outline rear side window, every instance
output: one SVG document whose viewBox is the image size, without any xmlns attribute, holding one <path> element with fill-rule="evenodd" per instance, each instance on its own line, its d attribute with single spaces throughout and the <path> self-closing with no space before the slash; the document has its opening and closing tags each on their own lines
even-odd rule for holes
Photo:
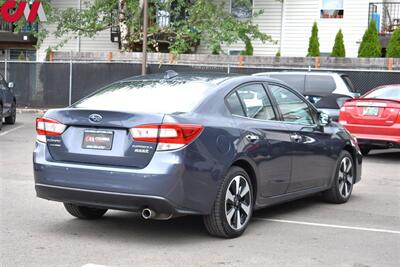
<svg viewBox="0 0 400 267">
<path fill-rule="evenodd" d="M 345 83 L 350 92 L 354 93 L 358 93 L 357 92 L 352 82 L 349 77 L 350 76 L 344 75 L 341 76 L 341 77 Z"/>
<path fill-rule="evenodd" d="M 113 84 L 99 91 L 88 97 L 81 100 L 74 105 L 77 108 L 85 108 L 121 110 L 132 112 L 157 113 L 165 113 L 170 114 L 174 113 L 189 112 L 196 108 L 211 91 L 209 84 L 201 81 L 172 81 L 160 80 L 158 81 L 132 81 Z"/>
<path fill-rule="evenodd" d="M 227 97 L 227 102 L 230 110 L 232 114 L 242 116 L 246 116 L 243 109 L 238 97 L 237 93 L 236 92 Z"/>
<path fill-rule="evenodd" d="M 247 117 L 255 119 L 264 120 L 276 120 L 276 116 L 272 105 L 270 100 L 268 97 L 264 88 L 261 84 L 252 84 L 244 86 L 237 90 L 237 93 L 240 99 L 243 104 Z"/>
<path fill-rule="evenodd" d="M 297 74 L 273 74 L 269 76 L 272 78 L 274 78 L 280 80 L 286 83 L 294 89 L 303 94 L 304 92 L 305 75 Z"/>
<path fill-rule="evenodd" d="M 305 94 L 309 94 L 311 93 L 324 95 L 332 93 L 336 88 L 336 85 L 334 80 L 333 77 L 325 75 L 308 75 L 306 76 L 305 87 Z"/>
</svg>

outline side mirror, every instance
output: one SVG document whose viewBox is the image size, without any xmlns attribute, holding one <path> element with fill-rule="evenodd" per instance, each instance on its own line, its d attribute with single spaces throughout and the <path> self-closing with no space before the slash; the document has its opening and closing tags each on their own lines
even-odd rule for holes
<svg viewBox="0 0 400 267">
<path fill-rule="evenodd" d="M 322 112 L 320 112 L 318 118 L 320 127 L 321 126 L 325 126 L 329 125 L 332 121 L 331 117 L 327 114 Z"/>
<path fill-rule="evenodd" d="M 9 81 L 8 86 L 10 89 L 13 88 L 14 88 L 14 82 L 10 82 Z"/>
</svg>

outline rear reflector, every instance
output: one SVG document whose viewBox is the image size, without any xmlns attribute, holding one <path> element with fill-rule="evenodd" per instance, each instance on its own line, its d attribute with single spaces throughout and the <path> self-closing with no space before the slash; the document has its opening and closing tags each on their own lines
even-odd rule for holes
<svg viewBox="0 0 400 267">
<path fill-rule="evenodd" d="M 156 124 L 152 125 L 141 125 L 130 129 L 131 136 L 136 141 L 148 142 L 153 143 L 158 143 L 157 150 L 160 151 L 173 150 L 178 149 L 190 143 L 198 137 L 203 130 L 203 126 L 199 125 L 187 124 Z"/>
<path fill-rule="evenodd" d="M 36 124 L 37 140 L 42 142 L 46 142 L 46 136 L 59 136 L 65 131 L 66 127 L 67 126 L 55 120 L 46 118 L 37 118 L 36 120 Z"/>
</svg>

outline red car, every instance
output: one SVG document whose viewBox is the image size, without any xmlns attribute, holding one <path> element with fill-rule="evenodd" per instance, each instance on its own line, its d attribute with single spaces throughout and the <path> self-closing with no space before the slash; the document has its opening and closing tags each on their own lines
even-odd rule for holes
<svg viewBox="0 0 400 267">
<path fill-rule="evenodd" d="M 361 97 L 357 99 L 348 100 L 341 109 L 339 117 L 339 122 L 354 136 L 358 139 L 358 143 L 363 154 L 367 155 L 371 149 L 400 148 L 400 84 L 396 85 L 388 85 L 379 87 L 374 89 Z"/>
</svg>

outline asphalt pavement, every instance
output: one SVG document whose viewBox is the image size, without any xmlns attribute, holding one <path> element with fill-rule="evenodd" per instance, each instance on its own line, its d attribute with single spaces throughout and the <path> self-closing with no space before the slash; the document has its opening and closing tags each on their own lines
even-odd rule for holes
<svg viewBox="0 0 400 267">
<path fill-rule="evenodd" d="M 228 240 L 210 237 L 205 230 L 200 217 L 183 217 L 167 221 L 145 221 L 136 214 L 118 211 L 109 211 L 102 219 L 95 221 L 84 221 L 73 218 L 64 209 L 61 203 L 52 202 L 36 198 L 34 188 L 32 168 L 32 154 L 35 137 L 35 114 L 31 113 L 18 114 L 17 124 L 10 126 L 5 124 L 0 132 L 0 266 L 216 266 L 350 266 L 354 267 L 373 266 L 400 266 L 400 152 L 395 150 L 385 151 L 373 151 L 371 155 L 364 159 L 362 181 L 355 186 L 351 200 L 347 204 L 337 205 L 325 203 L 317 196 L 272 207 L 255 212 L 253 220 L 244 235 L 239 238 Z"/>
</svg>

